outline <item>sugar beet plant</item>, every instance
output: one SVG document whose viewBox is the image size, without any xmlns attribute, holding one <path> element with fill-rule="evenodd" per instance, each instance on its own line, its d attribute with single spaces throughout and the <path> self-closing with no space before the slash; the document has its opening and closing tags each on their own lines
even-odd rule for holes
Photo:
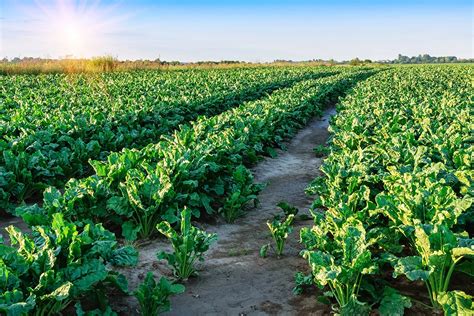
<svg viewBox="0 0 474 316">
<path fill-rule="evenodd" d="M 275 250 L 278 257 L 280 257 L 283 253 L 285 243 L 289 235 L 293 230 L 292 225 L 294 218 L 294 214 L 290 214 L 281 220 L 278 216 L 271 221 L 267 222 L 267 225 L 270 231 L 272 237 L 275 243 Z M 268 249 L 271 245 L 269 244 L 262 246 L 260 253 L 260 257 L 266 257 Z"/>
<path fill-rule="evenodd" d="M 277 205 L 283 212 L 285 216 L 287 216 L 291 215 L 295 216 L 297 215 L 299 211 L 298 208 L 290 204 L 285 201 L 280 201 Z"/>
<path fill-rule="evenodd" d="M 81 227 L 64 220 L 62 214 L 54 214 L 51 226 L 33 226 L 31 235 L 23 233 L 13 226 L 7 228 L 12 246 L 8 246 L 0 239 L 0 314 L 9 316 L 26 315 L 56 315 L 64 311 L 68 306 L 86 299 L 104 311 L 108 310 L 106 293 L 108 288 L 116 288 L 124 294 L 128 293 L 127 279 L 122 275 L 112 270 L 112 266 L 132 266 L 136 264 L 138 259 L 138 253 L 131 247 L 119 247 L 114 235 L 99 224 L 86 224 Z M 78 309 L 83 310 L 78 303 Z"/>
<path fill-rule="evenodd" d="M 285 201 L 280 201 L 277 205 L 282 211 L 284 215 L 276 214 L 271 222 L 269 220 L 267 223 L 271 236 L 275 243 L 277 256 L 280 257 L 283 253 L 285 243 L 289 235 L 293 230 L 292 226 L 294 218 L 297 214 L 299 210 Z M 260 252 L 260 257 L 266 257 L 268 250 L 271 246 L 271 244 L 266 244 L 261 247 Z"/>
<path fill-rule="evenodd" d="M 301 232 L 301 240 L 306 249 L 301 253 L 308 262 L 316 285 L 322 289 L 326 286 L 331 290 L 329 297 L 334 297 L 338 305 L 337 311 L 343 315 L 353 315 L 368 314 L 370 307 L 366 304 L 358 301 L 357 297 L 359 293 L 363 276 L 375 273 L 379 267 L 373 260 L 369 249 L 370 243 L 362 223 L 354 218 L 349 219 L 344 222 L 337 222 L 329 216 L 323 218 L 320 214 L 317 221 L 319 225 L 312 228 L 304 228 Z"/>
<path fill-rule="evenodd" d="M 158 231 L 169 239 L 171 243 L 173 251 L 172 253 L 162 251 L 157 254 L 158 259 L 165 259 L 173 269 L 175 276 L 182 280 L 186 280 L 191 276 L 196 274 L 195 265 L 196 261 L 204 261 L 204 253 L 208 250 L 210 246 L 217 238 L 217 234 L 210 234 L 191 225 L 191 213 L 190 209 L 186 208 L 181 212 L 180 228 L 178 232 L 166 221 L 160 223 L 157 227 Z"/>
<path fill-rule="evenodd" d="M 110 155 L 105 162 L 92 161 L 96 175 L 80 180 L 73 180 L 68 183 L 63 193 L 53 188 L 45 190 L 42 208 L 36 205 L 17 209 L 17 213 L 30 223 L 40 223 L 48 220 L 51 214 L 59 211 L 72 219 L 92 219 L 104 222 L 114 227 L 122 227 L 122 234 L 128 239 L 151 236 L 154 226 L 163 220 L 173 224 L 179 220 L 180 211 L 187 205 L 197 218 L 205 213 L 209 215 L 219 214 L 230 220 L 235 218 L 249 201 L 254 200 L 262 186 L 253 183 L 253 176 L 244 165 L 257 161 L 259 155 L 269 154 L 270 148 L 280 146 L 284 138 L 289 136 L 327 104 L 335 100 L 357 81 L 370 76 L 370 72 L 348 70 L 342 74 L 321 79 L 307 80 L 296 84 L 290 88 L 282 89 L 261 100 L 245 103 L 239 107 L 209 118 L 202 118 L 188 126 L 182 126 L 179 130 L 155 144 L 151 144 L 140 150 L 128 149 Z"/>
<path fill-rule="evenodd" d="M 472 66 L 423 66 L 411 68 L 396 68 L 379 74 L 358 85 L 351 94 L 340 103 L 339 112 L 331 126 L 332 133 L 331 150 L 322 167 L 324 177 L 313 182 L 307 192 L 319 194 L 313 204 L 315 226 L 301 230 L 301 240 L 306 247 L 303 255 L 308 261 L 316 284 L 329 287 L 341 313 L 357 307 L 361 314 L 369 314 L 369 304 L 379 304 L 379 313 L 385 314 L 395 305 L 409 307 L 408 301 L 392 289 L 381 292 L 380 279 L 375 279 L 381 271 L 392 269 L 393 277 L 405 276 L 408 280 L 424 282 L 433 309 L 444 311 L 445 315 L 470 315 L 474 313 L 472 296 L 459 290 L 453 290 L 450 285 L 453 274 L 460 273 L 471 279 L 474 260 L 474 242 L 472 238 L 473 198 L 474 174 L 472 169 L 474 153 L 472 142 L 472 108 L 473 92 L 470 80 Z M 365 301 L 373 290 L 382 300 Z M 400 304 L 392 303 L 395 298 Z"/>
<path fill-rule="evenodd" d="M 405 275 L 408 279 L 413 281 L 420 280 L 426 283 L 432 305 L 439 308 L 443 307 L 444 303 L 440 302 L 441 297 L 463 298 L 464 294 L 457 291 L 448 292 L 451 278 L 457 264 L 464 259 L 473 264 L 470 260 L 474 259 L 474 239 L 470 238 L 467 232 L 456 232 L 452 227 L 457 223 L 459 216 L 467 211 L 472 203 L 472 199 L 459 199 L 450 187 L 439 181 L 438 176 L 443 170 L 442 164 L 435 164 L 420 171 L 413 177 L 403 177 L 393 169 L 386 182 L 387 194 L 378 194 L 377 199 L 377 211 L 388 217 L 392 225 L 410 244 L 414 251 L 414 255 L 393 259 L 394 271 L 394 276 Z M 395 189 L 397 194 L 392 194 Z M 458 307 L 463 308 L 464 304 Z"/>
<path fill-rule="evenodd" d="M 142 284 L 141 283 L 135 292 L 135 296 L 139 302 L 140 310 L 142 316 L 155 316 L 170 310 L 170 302 L 169 297 L 173 295 L 183 293 L 185 289 L 183 285 L 179 284 L 172 284 L 166 277 L 162 276 L 157 284 L 155 280 L 152 272 L 148 272 Z"/>
</svg>

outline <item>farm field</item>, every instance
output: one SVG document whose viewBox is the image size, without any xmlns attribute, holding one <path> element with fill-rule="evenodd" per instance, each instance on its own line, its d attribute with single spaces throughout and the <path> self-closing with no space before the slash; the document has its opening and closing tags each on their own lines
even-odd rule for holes
<svg viewBox="0 0 474 316">
<path fill-rule="evenodd" d="M 2 107 L 0 111 L 0 130 L 1 136 L 0 163 L 6 167 L 1 169 L 3 180 L 0 185 L 0 207 L 8 210 L 25 201 L 37 199 L 48 185 L 61 186 L 70 178 L 80 178 L 91 174 L 92 169 L 88 163 L 88 159 L 105 160 L 109 153 L 126 148 L 139 148 L 158 141 L 161 135 L 169 134 L 180 125 L 196 119 L 200 116 L 213 116 L 244 102 L 257 99 L 279 88 L 287 87 L 298 81 L 332 74 L 329 70 L 309 68 L 262 68 L 215 71 L 211 70 L 120 72 L 122 73 L 68 76 L 62 74 L 31 76 L 2 76 L 0 80 Z"/>
<path fill-rule="evenodd" d="M 85 74 L 0 75 L 0 293 L 0 315 L 155 315 L 162 312 L 171 315 L 235 314 L 330 315 L 472 315 L 474 311 L 474 172 L 473 65 L 366 66 L 298 66 L 216 69 L 148 70 Z"/>
</svg>

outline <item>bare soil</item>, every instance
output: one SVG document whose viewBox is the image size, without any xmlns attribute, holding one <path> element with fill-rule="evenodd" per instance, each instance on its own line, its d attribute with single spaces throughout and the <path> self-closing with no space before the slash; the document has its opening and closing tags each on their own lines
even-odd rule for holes
<svg viewBox="0 0 474 316">
<path fill-rule="evenodd" d="M 304 191 L 307 186 L 320 172 L 321 159 L 315 157 L 313 149 L 316 145 L 325 144 L 327 140 L 329 119 L 336 111 L 332 108 L 325 111 L 321 118 L 315 118 L 288 143 L 286 151 L 279 151 L 276 158 L 266 158 L 252 169 L 256 182 L 267 183 L 266 188 L 259 195 L 260 204 L 233 224 L 219 223 L 215 225 L 200 224 L 207 231 L 217 233 L 219 238 L 206 255 L 205 261 L 198 266 L 199 276 L 186 282 L 186 290 L 184 294 L 174 296 L 171 300 L 172 310 L 166 315 L 328 315 L 331 309 L 327 306 L 316 301 L 316 295 L 296 296 L 291 292 L 294 285 L 294 276 L 297 271 L 307 272 L 307 263 L 298 255 L 302 248 L 298 241 L 300 228 L 311 225 L 312 221 L 296 219 L 293 231 L 285 247 L 285 253 L 281 258 L 277 258 L 273 250 L 269 249 L 269 256 L 263 259 L 259 257 L 260 246 L 272 242 L 266 222 L 279 212 L 276 204 L 283 200 L 299 208 L 301 214 L 307 213 L 313 199 L 305 195 Z M 140 262 L 138 267 L 121 271 L 128 277 L 132 290 L 142 280 L 148 271 L 153 271 L 157 276 L 161 275 L 172 276 L 171 272 L 163 262 L 157 262 L 156 251 L 170 248 L 165 240 L 156 240 L 140 248 Z M 129 315 L 137 313 L 136 301 L 132 298 L 125 298 L 120 303 L 123 313 Z"/>
</svg>

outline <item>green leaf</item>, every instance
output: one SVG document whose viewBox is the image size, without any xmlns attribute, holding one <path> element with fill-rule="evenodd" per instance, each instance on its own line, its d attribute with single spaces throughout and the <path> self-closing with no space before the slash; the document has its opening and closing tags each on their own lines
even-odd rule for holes
<svg viewBox="0 0 474 316">
<path fill-rule="evenodd" d="M 73 288 L 73 284 L 71 282 L 67 282 L 57 288 L 52 292 L 51 293 L 46 295 L 42 295 L 41 298 L 42 300 L 51 299 L 58 301 L 61 301 L 69 299 L 71 295 L 71 292 Z"/>
<path fill-rule="evenodd" d="M 267 154 L 272 158 L 276 158 L 278 155 L 277 151 L 274 148 L 268 147 L 266 149 Z"/>
<path fill-rule="evenodd" d="M 117 316 L 117 313 L 113 311 L 111 307 L 107 306 L 105 310 L 103 311 L 99 309 L 95 309 L 90 311 L 84 311 L 80 302 L 79 302 L 74 305 L 76 314 L 78 316 Z"/>
<path fill-rule="evenodd" d="M 132 215 L 131 210 L 125 197 L 121 197 L 116 196 L 109 198 L 107 201 L 107 209 L 113 211 L 119 215 L 125 216 L 128 217 Z"/>
<path fill-rule="evenodd" d="M 159 282 L 159 286 L 163 289 L 166 289 L 167 292 L 171 294 L 180 294 L 184 292 L 186 290 L 185 289 L 184 285 L 180 284 L 174 284 L 170 282 L 167 278 L 163 277 L 161 277 Z"/>
<path fill-rule="evenodd" d="M 285 201 L 280 201 L 277 205 L 278 207 L 282 209 L 285 215 L 285 216 L 289 216 L 290 214 L 297 215 L 298 211 L 299 211 L 298 208 L 295 207 L 291 205 Z"/>
<path fill-rule="evenodd" d="M 7 291 L 0 294 L 0 312 L 6 316 L 10 316 L 29 315 L 31 311 L 35 308 L 36 303 L 36 299 L 35 295 L 30 295 L 25 302 L 22 291 L 17 290 Z"/>
<path fill-rule="evenodd" d="M 58 210 L 61 206 L 61 201 L 62 197 L 60 191 L 57 189 L 53 187 L 49 187 L 44 191 L 43 196 L 43 200 L 46 205 L 48 205 L 48 207 L 52 207 L 56 210 Z"/>
<path fill-rule="evenodd" d="M 295 286 L 292 291 L 295 295 L 299 295 L 303 293 L 304 289 L 313 285 L 313 277 L 311 273 L 307 275 L 301 272 L 297 272 L 295 275 Z"/>
<path fill-rule="evenodd" d="M 101 177 L 105 177 L 107 176 L 108 168 L 106 163 L 101 161 L 94 160 L 90 160 L 89 163 L 93 168 L 97 176 Z"/>
<path fill-rule="evenodd" d="M 104 265 L 101 261 L 97 259 L 93 259 L 83 264 L 76 263 L 68 265 L 65 270 L 65 275 L 66 279 L 73 283 L 74 287 L 74 291 L 77 296 L 88 291 L 92 289 L 94 285 L 102 281 L 106 278 L 108 273 Z"/>
<path fill-rule="evenodd" d="M 473 248 L 463 247 L 457 247 L 453 249 L 452 248 L 452 252 L 453 258 L 460 258 L 468 256 L 474 256 L 474 250 Z"/>
<path fill-rule="evenodd" d="M 214 209 L 212 208 L 210 204 L 212 201 L 212 200 L 208 195 L 202 194 L 200 196 L 201 202 L 205 209 L 207 214 L 211 215 L 214 213 Z"/>
<path fill-rule="evenodd" d="M 340 315 L 343 316 L 362 316 L 369 315 L 369 314 L 371 310 L 370 306 L 367 303 L 359 302 L 354 294 L 349 300 L 349 302 L 345 305 L 340 307 Z"/>
<path fill-rule="evenodd" d="M 100 145 L 98 141 L 97 140 L 93 140 L 89 142 L 88 142 L 86 146 L 86 148 L 89 153 L 89 155 L 96 155 L 100 153 Z"/>
<path fill-rule="evenodd" d="M 123 293 L 125 294 L 129 294 L 128 284 L 128 280 L 127 279 L 123 274 L 113 271 L 111 271 L 106 278 L 105 281 L 110 283 L 113 285 Z"/>
<path fill-rule="evenodd" d="M 122 224 L 122 236 L 128 241 L 135 241 L 137 238 L 137 236 L 141 229 L 141 227 L 136 225 L 135 223 L 131 221 L 127 221 Z"/>
<path fill-rule="evenodd" d="M 384 290 L 383 297 L 380 303 L 378 310 L 381 316 L 400 316 L 404 315 L 404 310 L 412 306 L 411 302 L 409 298 L 400 294 L 397 290 L 389 287 L 385 287 Z"/>
<path fill-rule="evenodd" d="M 270 244 L 266 244 L 264 245 L 260 248 L 260 249 L 259 253 L 260 257 L 264 258 L 268 255 L 267 254 Z"/>
<path fill-rule="evenodd" d="M 112 265 L 123 267 L 129 266 L 133 266 L 137 265 L 138 261 L 138 251 L 134 248 L 130 246 L 125 246 L 127 247 L 123 247 L 113 250 L 111 258 L 109 260 Z"/>
<path fill-rule="evenodd" d="M 399 275 L 405 275 L 409 280 L 413 281 L 418 280 L 427 281 L 430 274 L 434 271 L 430 268 L 428 270 L 423 267 L 422 262 L 422 258 L 417 256 L 406 257 L 400 258 L 394 267 L 393 277 L 395 278 Z"/>
<path fill-rule="evenodd" d="M 164 277 L 163 276 L 157 284 L 155 280 L 152 272 L 148 272 L 143 283 L 139 285 L 139 286 L 135 292 L 135 296 L 139 302 L 141 314 L 146 316 L 150 316 L 169 311 L 170 305 L 169 297 L 172 295 L 183 293 L 185 289 L 183 285 L 177 284 L 173 284 Z"/>
<path fill-rule="evenodd" d="M 51 220 L 47 214 L 46 214 L 44 209 L 40 207 L 36 204 L 33 205 L 23 206 L 15 208 L 15 215 L 22 218 L 24 222 L 31 226 L 42 225 L 48 225 Z"/>
<path fill-rule="evenodd" d="M 474 264 L 473 260 L 466 260 L 460 263 L 455 266 L 455 270 L 466 274 L 472 277 L 474 277 Z"/>
<path fill-rule="evenodd" d="M 469 315 L 474 315 L 474 306 L 473 297 L 461 291 L 450 291 L 448 292 L 442 293 L 438 295 L 438 302 L 442 307 L 444 311 L 446 316 Z"/>
</svg>

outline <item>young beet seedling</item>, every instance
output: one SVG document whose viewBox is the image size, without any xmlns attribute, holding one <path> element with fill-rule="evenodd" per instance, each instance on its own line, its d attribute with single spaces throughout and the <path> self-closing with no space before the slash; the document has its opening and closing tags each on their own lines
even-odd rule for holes
<svg viewBox="0 0 474 316">
<path fill-rule="evenodd" d="M 291 205 L 285 201 L 282 201 L 277 204 L 277 205 L 280 209 L 281 208 L 285 215 L 285 216 L 289 216 L 290 214 L 297 215 L 299 211 L 297 207 Z"/>
<path fill-rule="evenodd" d="M 175 276 L 182 280 L 186 280 L 191 276 L 196 274 L 194 266 L 195 260 L 203 261 L 203 254 L 208 250 L 210 246 L 217 238 L 217 234 L 209 234 L 191 225 L 191 211 L 185 207 L 181 214 L 181 223 L 179 232 L 173 229 L 169 223 L 165 221 L 157 225 L 158 231 L 167 237 L 171 241 L 173 249 L 173 253 L 167 253 L 162 251 L 157 254 L 158 259 L 166 259 L 173 269 Z"/>
<path fill-rule="evenodd" d="M 164 277 L 161 277 L 158 283 L 155 280 L 152 273 L 149 271 L 143 283 L 139 285 L 138 289 L 136 290 L 134 294 L 139 303 L 141 315 L 146 316 L 154 316 L 170 310 L 170 302 L 169 297 L 173 295 L 183 293 L 186 288 L 180 284 L 173 284 Z"/>
<path fill-rule="evenodd" d="M 317 145 L 313 150 L 315 153 L 316 157 L 320 158 L 325 157 L 330 153 L 330 151 L 329 147 L 322 145 Z"/>
<path fill-rule="evenodd" d="M 288 236 L 292 231 L 292 223 L 294 218 L 294 214 L 290 214 L 285 219 L 281 221 L 277 218 L 274 218 L 272 222 L 267 222 L 267 225 L 275 242 L 276 246 L 276 253 L 279 258 L 283 253 L 284 245 L 286 240 Z M 265 244 L 267 245 L 262 246 L 260 252 L 260 257 L 266 257 L 267 252 L 270 244 Z"/>
</svg>

